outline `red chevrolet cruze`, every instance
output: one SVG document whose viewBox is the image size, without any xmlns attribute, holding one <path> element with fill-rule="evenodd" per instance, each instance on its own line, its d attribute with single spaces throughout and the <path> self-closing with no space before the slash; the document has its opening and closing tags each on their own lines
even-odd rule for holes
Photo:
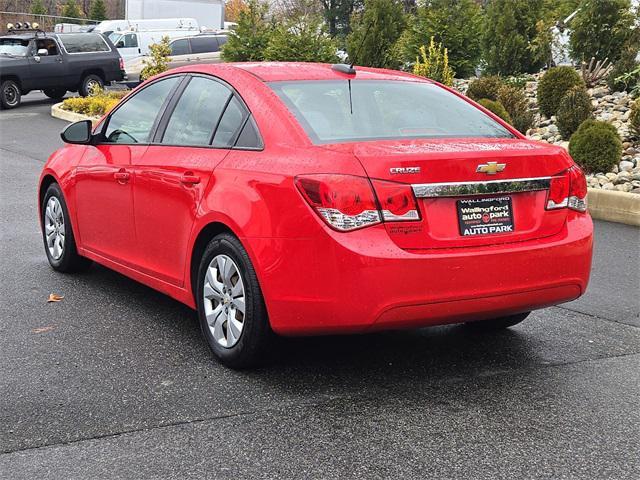
<svg viewBox="0 0 640 480">
<path fill-rule="evenodd" d="M 46 253 L 52 268 L 65 272 L 84 268 L 93 260 L 165 293 L 198 310 L 202 331 L 214 353 L 227 365 L 241 367 L 254 364 L 267 349 L 272 332 L 289 335 L 360 332 L 462 322 L 485 328 L 504 328 L 522 321 L 531 310 L 574 300 L 585 292 L 591 268 L 592 222 L 586 210 L 585 177 L 564 149 L 528 140 L 490 112 L 442 85 L 401 72 L 320 64 L 260 63 L 198 66 L 173 70 L 141 84 L 93 129 L 88 121 L 69 125 L 61 136 L 68 145 L 54 153 L 45 165 L 40 182 L 41 219 Z"/>
</svg>

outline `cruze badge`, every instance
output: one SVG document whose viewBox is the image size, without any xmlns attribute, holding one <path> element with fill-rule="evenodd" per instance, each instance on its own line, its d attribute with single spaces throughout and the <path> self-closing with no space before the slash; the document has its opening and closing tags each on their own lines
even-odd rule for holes
<svg viewBox="0 0 640 480">
<path fill-rule="evenodd" d="M 476 173 L 485 173 L 491 175 L 493 175 L 504 170 L 506 166 L 504 163 L 500 164 L 496 162 L 488 162 L 485 164 L 481 164 L 477 166 Z"/>
<path fill-rule="evenodd" d="M 390 169 L 390 174 L 415 174 L 420 173 L 421 169 L 420 167 L 393 167 L 391 168 Z"/>
</svg>

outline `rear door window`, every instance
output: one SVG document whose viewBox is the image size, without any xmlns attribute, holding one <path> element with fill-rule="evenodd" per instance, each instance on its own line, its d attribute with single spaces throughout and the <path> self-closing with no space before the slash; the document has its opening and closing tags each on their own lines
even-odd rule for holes
<svg viewBox="0 0 640 480">
<path fill-rule="evenodd" d="M 222 147 L 229 147 L 233 146 L 239 130 L 243 125 L 248 114 L 240 101 L 234 96 L 229 103 L 216 130 L 213 142 L 213 146 Z"/>
<path fill-rule="evenodd" d="M 190 53 L 190 48 L 188 39 L 181 39 L 173 41 L 170 45 L 171 51 L 171 56 L 185 55 Z"/>
<path fill-rule="evenodd" d="M 210 53 L 219 51 L 218 43 L 215 37 L 194 37 L 190 39 L 191 45 L 192 53 L 196 54 L 199 53 Z"/>
<path fill-rule="evenodd" d="M 143 89 L 128 99 L 109 117 L 107 125 L 103 131 L 106 143 L 135 144 L 149 142 L 156 119 L 172 90 L 183 77 L 171 77 L 156 82 Z"/>
<path fill-rule="evenodd" d="M 71 54 L 78 53 L 101 52 L 105 52 L 111 50 L 101 34 L 93 33 L 79 33 L 77 34 L 64 34 L 58 35 L 58 39 L 62 44 L 67 53 Z"/>
<path fill-rule="evenodd" d="M 193 77 L 180 98 L 170 118 L 162 139 L 162 144 L 200 146 L 209 145 L 221 115 L 232 93 L 230 89 L 219 82 L 202 77 Z"/>
</svg>

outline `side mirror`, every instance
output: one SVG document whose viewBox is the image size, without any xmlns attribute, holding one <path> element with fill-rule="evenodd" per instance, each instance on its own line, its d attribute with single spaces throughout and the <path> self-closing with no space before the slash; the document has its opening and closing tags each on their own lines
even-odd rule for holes
<svg viewBox="0 0 640 480">
<path fill-rule="evenodd" d="M 49 54 L 47 49 L 42 48 L 37 50 L 37 56 L 48 56 L 48 54 Z"/>
<path fill-rule="evenodd" d="M 92 123 L 89 119 L 73 123 L 65 128 L 61 133 L 61 137 L 64 142 L 70 144 L 90 144 L 92 133 Z"/>
</svg>

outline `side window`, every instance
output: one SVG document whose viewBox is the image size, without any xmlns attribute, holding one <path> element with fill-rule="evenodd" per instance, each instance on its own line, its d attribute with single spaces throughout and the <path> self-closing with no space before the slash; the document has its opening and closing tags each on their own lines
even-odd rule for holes
<svg viewBox="0 0 640 480">
<path fill-rule="evenodd" d="M 138 46 L 138 41 L 137 36 L 135 33 L 132 33 L 124 35 L 124 47 L 127 48 L 137 48 Z"/>
<path fill-rule="evenodd" d="M 222 117 L 215 134 L 213 141 L 213 146 L 222 147 L 226 146 L 231 147 L 238 131 L 242 126 L 246 118 L 246 112 L 243 106 L 238 99 L 234 96 L 229 103 Z"/>
<path fill-rule="evenodd" d="M 218 42 L 219 48 L 222 49 L 223 45 L 227 43 L 228 36 L 222 35 L 216 37 Z"/>
<path fill-rule="evenodd" d="M 161 143 L 176 145 L 209 145 L 217 123 L 232 92 L 227 87 L 216 81 L 201 77 L 193 77 L 178 102 L 167 125 L 163 138 Z"/>
<path fill-rule="evenodd" d="M 185 55 L 190 53 L 189 43 L 188 39 L 180 39 L 174 41 L 170 44 L 171 52 L 171 56 L 181 55 Z"/>
<path fill-rule="evenodd" d="M 157 116 L 173 88 L 182 77 L 172 77 L 153 83 L 128 99 L 109 117 L 108 122 L 103 131 L 106 143 L 120 143 L 125 144 L 146 143 L 150 141 L 151 132 Z"/>
<path fill-rule="evenodd" d="M 218 43 L 214 37 L 208 36 L 210 37 L 194 37 L 190 38 L 192 53 L 196 54 L 199 53 L 210 53 L 219 51 Z"/>
<path fill-rule="evenodd" d="M 36 52 L 41 49 L 46 49 L 49 56 L 54 56 L 59 55 L 57 44 L 54 39 L 48 38 L 44 39 L 36 39 Z"/>
<path fill-rule="evenodd" d="M 61 34 L 57 37 L 61 42 L 67 52 L 71 54 L 76 53 L 101 52 L 111 50 L 101 34 L 93 33 L 70 33 L 68 34 Z"/>
<path fill-rule="evenodd" d="M 263 148 L 263 143 L 259 133 L 256 124 L 251 116 L 246 122 L 234 146 L 238 148 L 257 149 Z"/>
</svg>

